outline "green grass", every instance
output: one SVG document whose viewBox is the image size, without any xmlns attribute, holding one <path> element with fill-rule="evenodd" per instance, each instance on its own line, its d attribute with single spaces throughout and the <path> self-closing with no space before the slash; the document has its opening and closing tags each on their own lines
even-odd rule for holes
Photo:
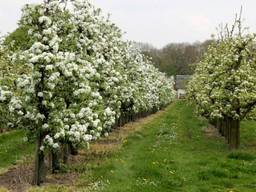
<svg viewBox="0 0 256 192">
<path fill-rule="evenodd" d="M 241 136 L 242 138 L 241 149 L 245 149 L 249 147 L 253 147 L 256 148 L 256 122 L 254 121 L 243 121 L 241 124 Z"/>
<path fill-rule="evenodd" d="M 29 144 L 23 140 L 24 136 L 25 136 L 24 132 L 20 131 L 13 131 L 6 133 L 0 135 L 0 173 L 7 168 L 12 165 L 15 165 L 17 162 L 17 160 L 21 160 L 24 156 L 32 153 L 33 149 L 34 149 L 32 144 Z"/>
<path fill-rule="evenodd" d="M 242 150 L 230 152 L 224 142 L 222 138 L 211 138 L 205 136 L 202 130 L 207 124 L 204 120 L 196 117 L 193 112 L 194 108 L 181 101 L 170 106 L 164 114 L 146 125 L 142 130 L 131 135 L 123 146 L 120 151 L 105 159 L 102 164 L 77 165 L 76 169 L 85 171 L 79 180 L 77 186 L 77 190 L 84 191 L 123 192 L 209 192 L 237 192 L 256 192 L 256 153 L 251 148 L 246 149 L 250 142 L 255 141 L 255 122 L 242 122 Z M 86 185 L 91 187 L 86 189 Z"/>
<path fill-rule="evenodd" d="M 120 150 L 96 157 L 94 161 L 87 162 L 83 164 L 75 164 L 66 169 L 69 171 L 74 171 L 80 173 L 80 177 L 74 186 L 49 186 L 38 188 L 31 188 L 30 191 L 54 191 L 101 192 L 256 192 L 256 129 L 256 122 L 252 121 L 246 121 L 241 123 L 241 149 L 236 151 L 229 151 L 227 146 L 222 138 L 218 137 L 207 137 L 203 131 L 207 124 L 206 120 L 196 117 L 192 106 L 188 105 L 183 101 L 178 101 L 168 107 L 164 113 L 153 120 L 145 124 L 142 129 L 130 135 L 124 143 Z M 4 167 L 13 163 L 23 155 L 28 153 L 32 148 L 26 149 L 22 140 L 23 132 L 14 132 L 0 137 L 0 167 Z"/>
</svg>

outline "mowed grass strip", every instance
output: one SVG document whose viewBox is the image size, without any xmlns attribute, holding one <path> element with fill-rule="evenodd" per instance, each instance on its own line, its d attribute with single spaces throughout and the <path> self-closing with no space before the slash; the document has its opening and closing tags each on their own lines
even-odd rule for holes
<svg viewBox="0 0 256 192">
<path fill-rule="evenodd" d="M 0 134 L 0 173 L 4 172 L 6 170 L 11 166 L 16 164 L 18 160 L 22 160 L 24 156 L 32 154 L 33 150 L 34 149 L 33 144 L 29 144 L 28 142 L 24 141 L 25 134 L 23 131 L 19 130 L 15 130 L 15 131 L 8 132 L 6 133 Z"/>
<path fill-rule="evenodd" d="M 119 151 L 101 163 L 85 165 L 78 165 L 77 169 L 85 170 L 77 185 L 77 190 L 86 191 L 119 192 L 157 192 L 161 191 L 168 192 L 175 192 L 179 191 L 184 192 L 237 192 L 256 192 L 256 156 L 254 148 L 249 146 L 251 142 L 255 141 L 255 122 L 251 121 L 242 123 L 242 145 L 241 150 L 230 152 L 227 147 L 222 138 L 217 135 L 206 135 L 204 130 L 207 126 L 207 122 L 195 116 L 193 107 L 183 101 L 179 101 L 167 108 L 165 113 L 155 119 L 144 126 L 142 130 L 138 131 L 130 136 Z"/>
</svg>

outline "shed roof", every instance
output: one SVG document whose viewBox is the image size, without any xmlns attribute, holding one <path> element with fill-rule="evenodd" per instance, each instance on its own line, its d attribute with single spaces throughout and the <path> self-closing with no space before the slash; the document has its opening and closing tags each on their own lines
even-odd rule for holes
<svg viewBox="0 0 256 192">
<path fill-rule="evenodd" d="M 192 75 L 176 75 L 175 78 L 175 84 L 176 90 L 181 89 L 186 89 L 187 82 L 190 80 L 191 76 Z"/>
</svg>

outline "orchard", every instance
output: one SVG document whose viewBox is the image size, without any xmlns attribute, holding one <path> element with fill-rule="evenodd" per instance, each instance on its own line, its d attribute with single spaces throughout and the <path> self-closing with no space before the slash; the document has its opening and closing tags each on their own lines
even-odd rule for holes
<svg viewBox="0 0 256 192">
<path fill-rule="evenodd" d="M 256 157 L 255 148 L 256 128 L 256 35 L 247 28 L 243 27 L 241 15 L 235 18 L 233 25 L 220 26 L 216 36 L 203 42 L 189 43 L 171 43 L 162 48 L 155 48 L 148 43 L 126 41 L 123 31 L 101 9 L 96 7 L 88 0 L 38 0 L 39 3 L 24 5 L 16 30 L 0 38 L 0 192 L 13 191 L 89 191 L 116 192 L 195 191 L 208 192 L 255 191 Z M 151 8 L 152 2 L 148 0 L 144 10 Z M 160 0 L 156 4 L 160 6 L 169 4 Z M 132 7 L 132 14 L 137 14 L 137 7 Z M 152 22 L 153 32 L 158 24 Z M 153 34 L 158 38 L 162 34 Z"/>
</svg>

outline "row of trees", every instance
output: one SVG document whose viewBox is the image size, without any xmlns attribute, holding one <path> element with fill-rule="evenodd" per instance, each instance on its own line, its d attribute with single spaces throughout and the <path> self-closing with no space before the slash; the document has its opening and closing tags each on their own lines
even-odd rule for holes
<svg viewBox="0 0 256 192">
<path fill-rule="evenodd" d="M 198 111 L 201 115 L 207 118 L 218 128 L 220 133 L 225 137 L 231 149 L 235 149 L 239 147 L 240 141 L 240 121 L 245 118 L 254 117 L 252 115 L 256 105 L 256 46 L 255 34 L 248 32 L 248 30 L 242 27 L 240 18 L 239 17 L 231 27 L 227 25 L 221 29 L 217 39 L 211 45 L 196 68 L 195 73 L 188 87 L 189 97 L 197 105 Z"/>
<path fill-rule="evenodd" d="M 162 108 L 171 102 L 175 95 L 173 88 L 173 79 L 167 77 L 153 66 L 150 61 L 146 58 L 130 43 L 122 40 L 122 31 L 109 20 L 102 15 L 100 9 L 96 8 L 86 0 L 75 0 L 69 1 L 49 0 L 39 4 L 26 5 L 23 9 L 23 14 L 18 28 L 27 31 L 28 35 L 25 39 L 28 43 L 23 47 L 19 46 L 21 42 L 11 42 L 0 49 L 7 49 L 4 53 L 9 53 L 5 62 L 11 64 L 7 66 L 9 74 L 1 76 L 0 97 L 0 109 L 8 114 L 11 123 L 27 130 L 29 138 L 36 140 L 36 152 L 34 184 L 38 185 L 44 180 L 45 166 L 45 155 L 51 153 L 53 171 L 57 169 L 61 151 L 63 151 L 63 162 L 66 162 L 70 149 L 76 148 L 109 133 L 112 129 L 129 121 L 156 111 Z M 21 69 L 16 72 L 12 69 Z"/>
</svg>

